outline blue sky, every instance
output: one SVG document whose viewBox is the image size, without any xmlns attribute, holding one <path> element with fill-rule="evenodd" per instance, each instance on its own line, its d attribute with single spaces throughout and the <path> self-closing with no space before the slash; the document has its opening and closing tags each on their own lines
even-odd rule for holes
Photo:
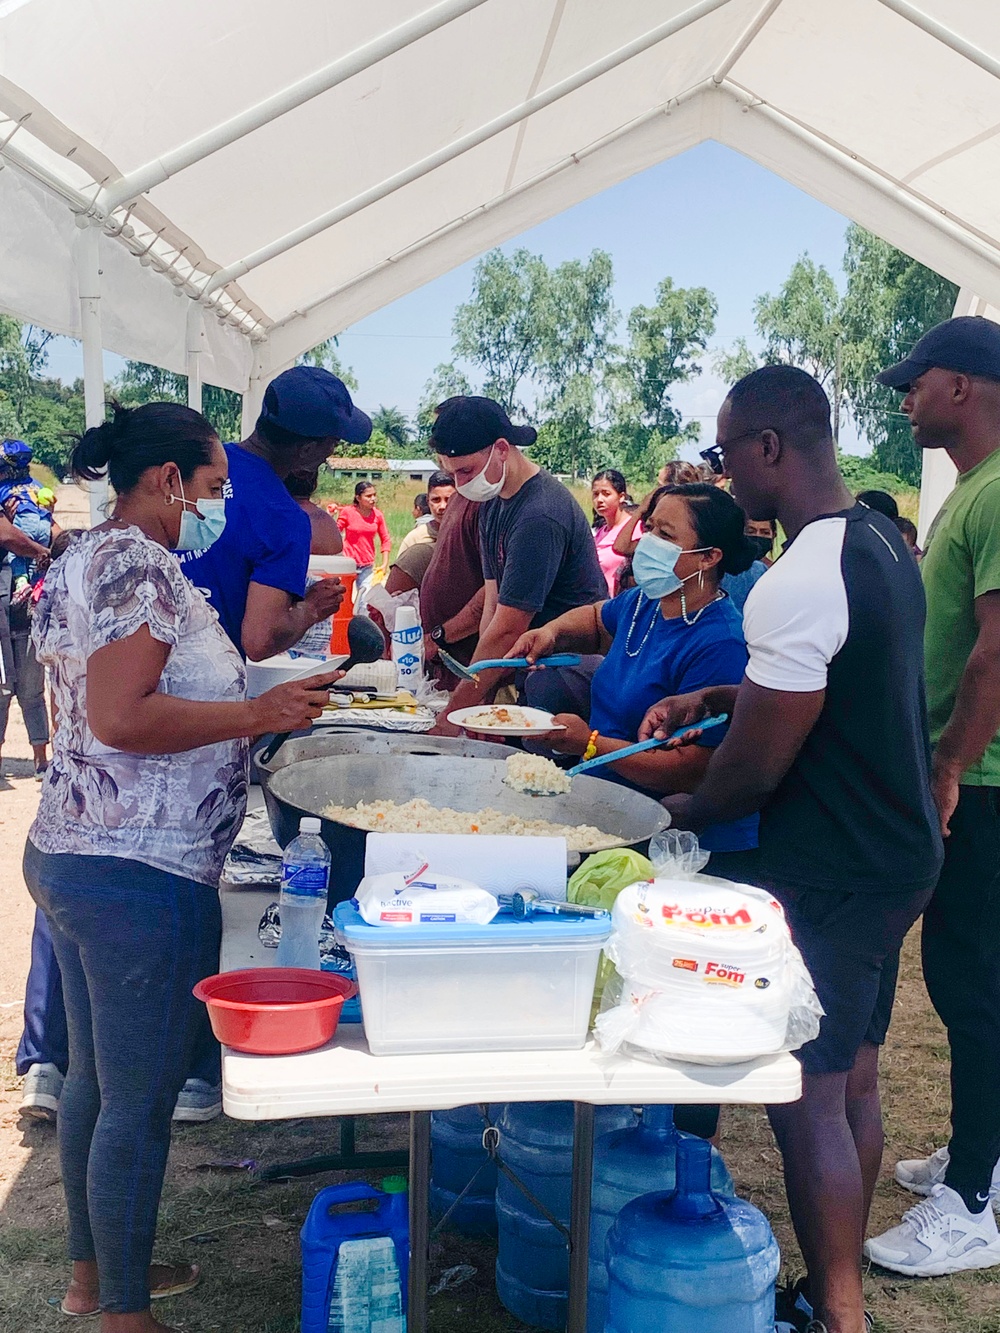
<svg viewBox="0 0 1000 1333">
<path fill-rule="evenodd" d="M 669 274 L 679 286 L 707 286 L 717 296 L 719 311 L 712 348 L 730 345 L 741 334 L 754 341 L 752 309 L 755 296 L 779 288 L 795 259 L 804 252 L 827 267 L 841 286 L 845 218 L 751 161 L 720 145 L 707 143 L 636 176 L 522 234 L 502 247 L 508 251 L 524 245 L 551 264 L 586 256 L 595 248 L 607 249 L 614 260 L 616 304 L 624 316 L 635 304 L 651 302 L 658 282 Z M 377 312 L 342 333 L 340 355 L 358 379 L 357 402 L 369 412 L 382 403 L 414 414 L 426 380 L 437 363 L 450 360 L 452 311 L 470 295 L 473 266 L 470 262 Z M 674 400 L 685 416 L 700 419 L 704 432 L 714 432 L 714 416 L 726 390 L 706 364 L 702 375 L 677 389 Z M 80 346 L 66 338 L 53 343 L 48 372 L 68 380 L 82 373 Z M 848 429 L 842 445 L 853 451 L 867 452 Z M 106 357 L 106 374 L 114 375 L 122 363 L 116 357 Z"/>
</svg>

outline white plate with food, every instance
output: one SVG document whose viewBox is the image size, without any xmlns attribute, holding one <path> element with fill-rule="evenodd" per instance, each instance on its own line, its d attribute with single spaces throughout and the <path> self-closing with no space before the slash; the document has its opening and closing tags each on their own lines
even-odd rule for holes
<svg viewBox="0 0 1000 1333">
<path fill-rule="evenodd" d="M 516 705 L 494 705 L 471 706 L 448 713 L 448 721 L 470 732 L 515 737 L 526 737 L 565 729 L 562 725 L 556 723 L 552 714 L 544 710 Z"/>
</svg>

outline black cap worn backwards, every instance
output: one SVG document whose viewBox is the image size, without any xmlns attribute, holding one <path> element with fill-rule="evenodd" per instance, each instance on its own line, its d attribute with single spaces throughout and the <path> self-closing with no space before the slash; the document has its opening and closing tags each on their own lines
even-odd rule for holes
<svg viewBox="0 0 1000 1333">
<path fill-rule="evenodd" d="M 888 387 L 907 392 L 915 379 L 930 369 L 937 368 L 1000 381 L 1000 324 L 979 316 L 964 316 L 950 319 L 935 326 L 919 339 L 906 359 L 875 376 L 878 382 Z"/>
<path fill-rule="evenodd" d="M 537 440 L 537 433 L 532 426 L 514 426 L 501 405 L 493 400 L 479 396 L 458 396 L 447 400 L 442 406 L 434 423 L 430 438 L 431 448 L 438 453 L 450 457 L 466 456 L 488 449 L 501 438 L 520 448 L 527 448 Z"/>
</svg>

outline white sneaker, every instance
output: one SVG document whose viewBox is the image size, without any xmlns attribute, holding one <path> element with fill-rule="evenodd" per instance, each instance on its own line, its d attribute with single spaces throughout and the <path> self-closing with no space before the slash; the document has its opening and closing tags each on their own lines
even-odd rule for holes
<svg viewBox="0 0 1000 1333">
<path fill-rule="evenodd" d="M 177 1099 L 171 1119 L 176 1122 L 203 1123 L 217 1118 L 222 1113 L 222 1085 L 213 1085 L 202 1079 L 190 1078 L 185 1083 Z"/>
<path fill-rule="evenodd" d="M 943 1184 L 950 1158 L 948 1146 L 946 1146 L 939 1149 L 928 1158 L 900 1160 L 896 1165 L 894 1175 L 897 1183 L 912 1192 L 924 1196 L 929 1195 L 935 1185 Z M 989 1195 L 994 1212 L 1000 1213 L 1000 1162 L 994 1169 Z"/>
<path fill-rule="evenodd" d="M 31 1065 L 24 1079 L 20 1109 L 21 1114 L 27 1118 L 50 1123 L 55 1121 L 64 1080 L 64 1076 L 53 1063 L 40 1063 Z"/>
<path fill-rule="evenodd" d="M 992 1210 L 988 1207 L 978 1214 L 971 1214 L 958 1193 L 945 1185 L 937 1184 L 931 1187 L 929 1198 L 905 1212 L 900 1225 L 864 1243 L 864 1255 L 880 1266 L 908 1276 L 932 1277 L 1000 1265 L 1000 1235 Z"/>
</svg>

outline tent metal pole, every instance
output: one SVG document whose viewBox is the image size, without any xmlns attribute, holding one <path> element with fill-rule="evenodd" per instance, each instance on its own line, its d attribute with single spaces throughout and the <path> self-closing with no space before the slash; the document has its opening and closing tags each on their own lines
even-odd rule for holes
<svg viewBox="0 0 1000 1333">
<path fill-rule="evenodd" d="M 486 0 L 445 0 L 416 17 L 248 109 L 220 125 L 139 168 L 112 185 L 99 197 L 98 206 L 109 212 L 141 195 L 181 171 L 380 62 L 402 49 L 480 6 Z"/>
<path fill-rule="evenodd" d="M 200 413 L 202 410 L 202 348 L 203 308 L 197 300 L 190 300 L 186 316 L 186 349 L 185 353 L 187 382 L 187 405 Z"/>
<path fill-rule="evenodd" d="M 944 25 L 920 10 L 906 0 L 879 0 L 883 5 L 910 22 L 963 57 L 969 60 L 994 77 L 1000 79 L 1000 60 L 989 55 L 971 42 L 960 36 Z"/>
<path fill-rule="evenodd" d="M 1000 264 L 1000 248 L 995 247 L 975 232 L 964 227 L 941 209 L 851 154 L 848 150 L 832 142 L 766 103 L 757 99 L 754 93 L 726 79 L 724 86 L 749 113 L 767 120 L 878 192 L 904 206 L 923 221 L 928 223 L 995 268 Z"/>
<path fill-rule="evenodd" d="M 85 420 L 87 428 L 101 425 L 105 419 L 105 399 L 101 315 L 100 227 L 83 224 L 78 238 L 77 257 L 78 282 L 81 311 L 81 328 L 84 370 Z M 108 481 L 104 479 L 88 483 L 91 525 L 95 526 L 104 520 L 108 496 Z"/>
<path fill-rule="evenodd" d="M 766 0 L 765 4 L 732 46 L 716 70 L 712 77 L 716 84 L 722 83 L 735 65 L 759 34 L 781 4 L 781 0 Z"/>
<path fill-rule="evenodd" d="M 367 208 L 567 96 L 727 4 L 731 0 L 701 0 L 697 4 L 598 61 L 588 66 L 391 177 L 216 273 L 202 289 L 202 296 L 206 296 L 261 265 Z"/>
</svg>

